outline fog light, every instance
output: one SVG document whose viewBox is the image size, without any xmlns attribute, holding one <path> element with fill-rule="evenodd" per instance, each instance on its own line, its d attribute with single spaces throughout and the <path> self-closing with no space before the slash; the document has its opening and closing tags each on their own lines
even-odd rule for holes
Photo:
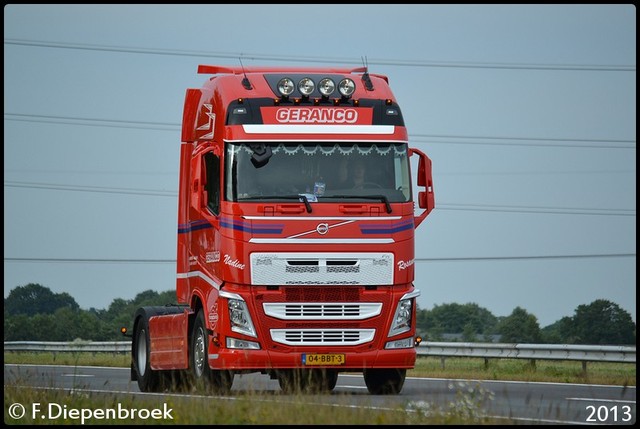
<svg viewBox="0 0 640 429">
<path fill-rule="evenodd" d="M 300 92 L 303 96 L 307 97 L 313 92 L 315 88 L 315 84 L 313 80 L 309 78 L 304 78 L 298 83 L 298 88 Z"/>
<path fill-rule="evenodd" d="M 282 78 L 278 83 L 277 88 L 280 93 L 284 96 L 288 96 L 292 94 L 295 88 L 295 85 L 293 81 L 289 78 Z"/>
<path fill-rule="evenodd" d="M 410 348 L 414 347 L 414 343 L 413 338 L 410 337 L 405 339 L 390 341 L 385 344 L 385 349 L 399 349 Z"/>
<path fill-rule="evenodd" d="M 335 83 L 332 79 L 328 78 L 323 78 L 319 83 L 319 90 L 322 95 L 326 97 L 330 96 L 335 90 L 336 85 L 335 84 Z"/>
<path fill-rule="evenodd" d="M 338 86 L 338 89 L 341 95 L 347 98 L 351 96 L 354 93 L 355 89 L 355 83 L 352 79 L 346 78 L 342 80 L 341 80 Z"/>
<path fill-rule="evenodd" d="M 228 337 L 226 339 L 226 344 L 227 348 L 232 349 L 239 349 L 260 350 L 260 347 L 259 343 L 251 341 L 236 338 Z"/>
</svg>

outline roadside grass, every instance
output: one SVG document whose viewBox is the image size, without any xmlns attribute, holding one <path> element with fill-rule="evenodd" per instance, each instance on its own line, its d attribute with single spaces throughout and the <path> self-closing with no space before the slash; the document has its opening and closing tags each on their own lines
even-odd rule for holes
<svg viewBox="0 0 640 429">
<path fill-rule="evenodd" d="M 509 359 L 457 358 L 447 358 L 443 360 L 438 357 L 426 357 L 422 356 L 417 359 L 415 369 L 408 372 L 408 376 L 420 377 L 454 379 L 483 380 L 500 380 L 569 383 L 609 385 L 630 386 L 636 386 L 636 363 L 601 362 L 587 362 L 583 369 L 583 362 L 579 361 Z"/>
<path fill-rule="evenodd" d="M 91 391 L 28 387 L 29 379 L 18 379 L 4 385 L 5 423 L 31 425 L 107 424 L 238 425 L 420 425 L 447 424 L 481 424 L 485 425 L 510 424 L 507 420 L 484 417 L 482 405 L 484 401 L 493 399 L 491 393 L 476 387 L 456 385 L 456 399 L 442 407 L 423 401 L 407 401 L 396 405 L 380 406 L 366 400 L 357 406 L 353 406 L 352 395 L 339 393 L 287 395 L 280 392 L 247 391 L 236 395 L 222 396 L 193 394 L 189 395 L 156 394 L 150 395 L 132 394 L 128 395 Z"/>
</svg>

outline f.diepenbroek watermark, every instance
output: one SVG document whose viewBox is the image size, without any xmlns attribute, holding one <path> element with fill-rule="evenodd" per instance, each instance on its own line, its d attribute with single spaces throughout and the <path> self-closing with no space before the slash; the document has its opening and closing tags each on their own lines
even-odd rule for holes
<svg viewBox="0 0 640 429">
<path fill-rule="evenodd" d="M 114 406 L 107 408 L 79 408 L 53 402 L 47 403 L 41 403 L 35 402 L 30 404 L 13 403 L 8 408 L 8 413 L 9 417 L 15 420 L 29 419 L 35 422 L 41 421 L 45 423 L 57 420 L 72 421 L 76 421 L 81 424 L 88 422 L 96 423 L 102 421 L 116 421 L 120 422 L 133 421 L 137 422 L 142 421 L 162 421 L 173 420 L 173 409 L 164 404 L 160 407 L 156 408 L 138 408 L 126 407 L 119 403 Z"/>
</svg>

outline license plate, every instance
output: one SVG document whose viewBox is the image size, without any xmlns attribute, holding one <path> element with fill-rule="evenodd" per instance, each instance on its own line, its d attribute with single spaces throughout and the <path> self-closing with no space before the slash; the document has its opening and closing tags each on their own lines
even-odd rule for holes
<svg viewBox="0 0 640 429">
<path fill-rule="evenodd" d="M 345 354 L 302 354 L 302 361 L 303 365 L 345 365 Z"/>
</svg>

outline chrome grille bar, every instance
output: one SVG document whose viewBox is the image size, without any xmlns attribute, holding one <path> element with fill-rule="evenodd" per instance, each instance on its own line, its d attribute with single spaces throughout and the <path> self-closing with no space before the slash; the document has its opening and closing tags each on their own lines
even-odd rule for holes
<svg viewBox="0 0 640 429">
<path fill-rule="evenodd" d="M 306 302 L 294 303 L 288 302 L 286 303 L 264 303 L 263 308 L 266 315 L 283 320 L 315 320 L 319 319 L 328 320 L 362 320 L 376 316 L 381 313 L 382 303 L 368 302 L 363 303 L 343 302 Z"/>
</svg>

